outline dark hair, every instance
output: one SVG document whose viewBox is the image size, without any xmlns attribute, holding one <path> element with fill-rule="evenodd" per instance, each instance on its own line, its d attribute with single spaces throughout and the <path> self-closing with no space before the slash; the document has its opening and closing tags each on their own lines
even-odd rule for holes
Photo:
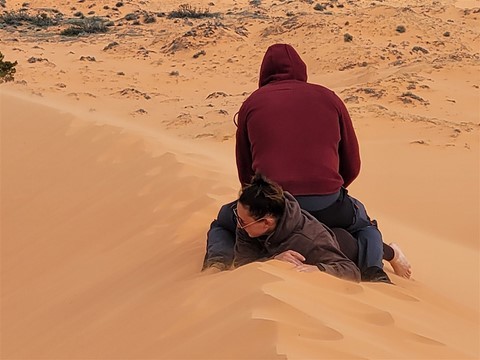
<svg viewBox="0 0 480 360">
<path fill-rule="evenodd" d="M 285 208 L 285 199 L 283 189 L 276 183 L 270 180 L 261 174 L 257 173 L 252 179 L 251 183 L 243 187 L 240 193 L 238 201 L 247 208 L 251 216 L 256 219 L 259 219 L 267 215 L 271 215 L 278 219 L 283 215 Z"/>
</svg>

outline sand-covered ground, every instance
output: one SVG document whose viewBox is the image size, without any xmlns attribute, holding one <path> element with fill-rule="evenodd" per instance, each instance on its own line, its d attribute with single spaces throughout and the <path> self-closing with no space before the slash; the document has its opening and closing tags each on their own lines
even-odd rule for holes
<svg viewBox="0 0 480 360">
<path fill-rule="evenodd" d="M 77 1 L 36 0 L 32 2 L 0 0 L 0 49 L 5 61 L 17 61 L 15 81 L 0 84 L 1 207 L 0 218 L 0 359 L 478 359 L 480 331 L 480 88 L 480 1 L 270 1 L 192 1 L 182 8 L 183 1 Z M 201 274 L 206 232 L 221 205 L 236 197 L 239 187 L 235 166 L 233 117 L 244 99 L 257 88 L 259 65 L 267 46 L 280 42 L 293 44 L 307 64 L 310 81 L 332 88 L 347 104 L 361 145 L 362 172 L 349 191 L 366 204 L 370 214 L 378 220 L 386 242 L 398 242 L 414 267 L 411 281 L 398 277 L 387 264 L 386 269 L 396 285 L 345 282 L 322 273 L 308 274 L 295 272 L 288 264 L 275 261 L 251 264 L 236 270 L 214 274 Z M 65 36 L 59 34 L 72 26 L 82 26 L 88 21 L 105 26 L 106 32 Z M 171 17 L 181 9 L 189 9 L 201 17 Z M 44 13 L 51 26 L 41 26 L 36 15 Z"/>
</svg>

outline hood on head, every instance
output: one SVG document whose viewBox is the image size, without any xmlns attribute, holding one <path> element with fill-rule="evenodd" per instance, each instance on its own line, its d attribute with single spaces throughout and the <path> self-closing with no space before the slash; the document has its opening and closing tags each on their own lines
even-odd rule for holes
<svg viewBox="0 0 480 360">
<path fill-rule="evenodd" d="M 261 66 L 259 80 L 259 88 L 273 81 L 286 80 L 297 80 L 305 82 L 307 81 L 307 72 L 306 65 L 292 46 L 287 44 L 274 44 L 268 48 L 264 56 Z"/>
<path fill-rule="evenodd" d="M 272 244 L 276 243 L 280 243 L 286 240 L 296 228 L 298 228 L 304 220 L 302 215 L 302 211 L 298 203 L 294 197 L 288 192 L 284 190 L 285 200 L 285 211 L 283 215 L 279 220 L 275 231 L 272 235 L 270 239 Z"/>
</svg>

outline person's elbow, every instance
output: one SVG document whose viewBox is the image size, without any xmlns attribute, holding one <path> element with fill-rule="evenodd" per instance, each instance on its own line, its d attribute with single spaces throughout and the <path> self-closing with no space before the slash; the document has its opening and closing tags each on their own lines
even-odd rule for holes
<svg viewBox="0 0 480 360">
<path fill-rule="evenodd" d="M 346 263 L 346 266 L 342 266 L 338 264 L 330 264 L 332 265 L 321 264 L 325 270 L 324 271 L 329 274 L 345 280 L 347 280 L 359 283 L 361 281 L 361 277 L 359 269 L 352 263 L 353 267 Z M 319 269 L 322 270 L 320 266 L 319 265 Z"/>
</svg>

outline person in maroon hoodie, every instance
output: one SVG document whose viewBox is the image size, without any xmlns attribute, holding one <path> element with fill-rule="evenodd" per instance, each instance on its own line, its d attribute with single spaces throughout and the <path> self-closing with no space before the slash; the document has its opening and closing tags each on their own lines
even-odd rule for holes
<svg viewBox="0 0 480 360">
<path fill-rule="evenodd" d="M 242 186 L 248 184 L 255 173 L 260 172 L 277 183 L 294 196 L 302 208 L 329 227 L 346 229 L 357 239 L 359 247 L 358 263 L 365 279 L 377 276 L 366 271 L 370 267 L 383 268 L 382 258 L 389 261 L 397 274 L 409 278 L 411 273 L 410 266 L 397 244 L 385 245 L 375 220 L 370 219 L 362 203 L 348 194 L 347 188 L 359 174 L 361 164 L 358 143 L 350 116 L 342 100 L 332 91 L 320 85 L 308 83 L 306 65 L 292 46 L 285 44 L 276 44 L 269 47 L 264 56 L 260 70 L 259 88 L 246 99 L 239 110 L 236 137 L 236 158 L 238 174 Z M 233 260 L 232 250 L 235 242 L 232 235 L 235 225 L 229 203 L 221 209 L 217 218 L 211 225 L 207 238 L 207 252 L 204 263 L 204 268 L 211 266 L 224 267 L 219 263 L 227 264 Z"/>
</svg>

